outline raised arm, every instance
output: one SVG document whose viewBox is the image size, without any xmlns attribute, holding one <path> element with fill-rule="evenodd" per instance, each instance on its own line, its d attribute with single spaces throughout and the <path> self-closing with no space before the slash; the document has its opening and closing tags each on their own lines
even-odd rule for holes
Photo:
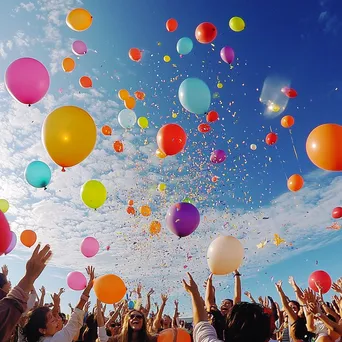
<svg viewBox="0 0 342 342">
<path fill-rule="evenodd" d="M 147 294 L 147 300 L 145 309 L 145 313 L 146 317 L 147 317 L 150 311 L 151 305 L 151 296 L 154 292 L 153 288 L 151 288 L 149 292 Z"/>
<path fill-rule="evenodd" d="M 282 288 L 282 281 L 278 281 L 275 285 L 281 300 L 281 302 L 284 308 L 288 315 L 290 325 L 295 322 L 298 318 L 298 316 L 292 309 L 289 305 L 287 298 Z"/>
<path fill-rule="evenodd" d="M 46 292 L 45 288 L 43 285 L 40 290 L 41 294 L 40 300 L 38 305 L 39 307 L 43 307 L 44 305 L 45 298 Z"/>
<path fill-rule="evenodd" d="M 206 309 L 208 312 L 211 311 L 211 307 L 214 306 L 216 307 L 215 293 L 215 289 L 213 285 L 212 280 L 213 274 L 210 274 L 207 281 L 205 283 L 206 288 L 205 299 L 205 305 Z"/>
<path fill-rule="evenodd" d="M 156 333 L 161 327 L 161 319 L 166 305 L 167 299 L 168 301 L 168 296 L 164 294 L 161 295 L 162 303 L 155 318 L 153 322 L 153 329 Z"/>
<path fill-rule="evenodd" d="M 290 276 L 289 279 L 289 283 L 293 289 L 296 295 L 296 298 L 300 305 L 304 305 L 304 301 L 303 294 L 302 290 L 299 288 L 294 279 L 293 276 Z"/>
<path fill-rule="evenodd" d="M 178 304 L 179 304 L 178 300 L 175 300 L 174 303 L 175 307 L 174 309 L 174 313 L 172 322 L 172 326 L 173 328 L 177 328 L 178 326 L 177 319 L 179 314 L 178 309 Z"/>
<path fill-rule="evenodd" d="M 123 309 L 124 302 L 122 301 L 116 308 L 113 314 L 107 321 L 105 327 L 108 328 L 110 327 L 111 323 L 116 321 L 120 314 L 122 307 Z"/>
<path fill-rule="evenodd" d="M 76 309 L 83 310 L 84 307 L 86 303 L 89 299 L 89 295 L 91 290 L 93 287 L 93 282 L 95 278 L 95 271 L 94 267 L 90 266 L 89 265 L 86 269 L 86 271 L 89 276 L 89 280 L 88 284 L 86 288 L 83 292 L 78 303 L 76 307 Z"/>
<path fill-rule="evenodd" d="M 234 275 L 234 296 L 233 303 L 234 305 L 240 303 L 241 301 L 241 275 L 238 270 L 235 270 Z"/>
<path fill-rule="evenodd" d="M 244 294 L 250 299 L 252 303 L 256 303 L 256 302 L 252 295 L 249 291 L 244 292 Z"/>
</svg>

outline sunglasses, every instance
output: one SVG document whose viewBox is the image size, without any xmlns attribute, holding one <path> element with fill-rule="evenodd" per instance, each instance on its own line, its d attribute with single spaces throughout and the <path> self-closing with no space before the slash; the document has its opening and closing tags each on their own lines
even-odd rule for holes
<svg viewBox="0 0 342 342">
<path fill-rule="evenodd" d="M 130 319 L 135 319 L 135 318 L 139 319 L 143 319 L 143 316 L 138 314 L 131 314 L 130 317 Z"/>
</svg>

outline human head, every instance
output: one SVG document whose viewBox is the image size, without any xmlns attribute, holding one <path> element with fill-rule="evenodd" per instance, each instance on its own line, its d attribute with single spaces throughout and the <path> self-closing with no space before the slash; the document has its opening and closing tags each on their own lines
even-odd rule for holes
<svg viewBox="0 0 342 342">
<path fill-rule="evenodd" d="M 139 341 L 144 341 L 148 339 L 147 326 L 146 319 L 142 312 L 138 310 L 133 309 L 128 312 L 125 317 L 124 320 L 120 336 L 124 340 L 131 341 L 133 333 L 137 333 L 139 336 Z"/>
<path fill-rule="evenodd" d="M 233 301 L 230 299 L 224 299 L 221 303 L 220 310 L 223 315 L 227 315 L 230 310 L 231 309 L 233 305 Z"/>
<path fill-rule="evenodd" d="M 298 314 L 301 308 L 300 304 L 296 301 L 293 300 L 289 301 L 289 305 L 291 309 L 292 309 L 294 313 Z"/>
<path fill-rule="evenodd" d="M 11 282 L 7 280 L 7 277 L 2 273 L 0 273 L 0 289 L 2 289 L 7 295 L 11 289 Z"/>
<path fill-rule="evenodd" d="M 171 317 L 167 315 L 163 315 L 162 322 L 162 327 L 165 329 L 171 328 L 172 322 L 172 321 Z"/>
<path fill-rule="evenodd" d="M 115 336 L 119 334 L 121 330 L 121 323 L 119 322 L 115 322 L 110 325 L 110 329 L 111 335 L 109 336 Z"/>
</svg>

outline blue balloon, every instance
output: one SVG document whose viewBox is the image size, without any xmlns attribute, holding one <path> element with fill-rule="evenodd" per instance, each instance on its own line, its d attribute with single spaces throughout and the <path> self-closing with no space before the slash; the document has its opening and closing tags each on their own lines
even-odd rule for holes
<svg viewBox="0 0 342 342">
<path fill-rule="evenodd" d="M 192 113 L 199 114 L 203 114 L 207 112 L 210 106 L 211 100 L 211 94 L 209 88 L 205 82 L 197 78 L 189 78 L 184 80 L 181 84 L 179 88 L 178 95 L 181 105 L 187 110 Z"/>
<path fill-rule="evenodd" d="M 193 42 L 190 38 L 186 37 L 184 37 L 178 40 L 176 48 L 178 53 L 182 55 L 186 55 L 190 53 L 192 51 L 193 47 Z"/>
<path fill-rule="evenodd" d="M 136 304 L 132 301 L 129 301 L 128 306 L 129 310 L 130 310 L 134 309 L 135 305 Z"/>
<path fill-rule="evenodd" d="M 46 163 L 39 161 L 32 161 L 27 167 L 25 171 L 25 177 L 28 183 L 34 187 L 39 188 L 46 188 L 46 186 L 50 183 L 51 177 L 51 171 L 49 167 Z"/>
<path fill-rule="evenodd" d="M 121 126 L 126 129 L 132 129 L 135 124 L 137 120 L 137 119 L 136 115 L 134 111 L 129 109 L 122 109 L 118 115 L 118 121 Z"/>
</svg>

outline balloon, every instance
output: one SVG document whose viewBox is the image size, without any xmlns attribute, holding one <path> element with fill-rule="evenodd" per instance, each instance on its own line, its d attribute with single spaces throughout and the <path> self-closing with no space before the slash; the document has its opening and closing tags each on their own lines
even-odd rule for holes
<svg viewBox="0 0 342 342">
<path fill-rule="evenodd" d="M 333 209 L 332 213 L 332 217 L 336 219 L 342 218 L 342 207 L 337 207 Z"/>
<path fill-rule="evenodd" d="M 103 135 L 108 136 L 110 136 L 112 134 L 112 130 L 110 126 L 106 125 L 104 125 L 101 130 L 103 134 Z"/>
<path fill-rule="evenodd" d="M 234 51 L 231 47 L 227 46 L 221 49 L 220 54 L 221 59 L 226 63 L 231 64 L 234 60 L 235 56 L 235 52 Z"/>
<path fill-rule="evenodd" d="M 265 141 L 267 145 L 273 145 L 277 142 L 278 138 L 277 134 L 272 132 L 268 134 L 267 135 Z"/>
<path fill-rule="evenodd" d="M 281 126 L 285 128 L 290 128 L 294 125 L 295 121 L 293 117 L 291 115 L 288 115 L 284 116 L 281 120 Z"/>
<path fill-rule="evenodd" d="M 211 153 L 210 157 L 210 161 L 215 164 L 221 163 L 225 161 L 226 157 L 226 155 L 225 151 L 221 150 L 215 150 Z"/>
<path fill-rule="evenodd" d="M 184 149 L 187 140 L 187 136 L 183 128 L 176 124 L 166 124 L 160 128 L 157 134 L 157 143 L 160 150 L 167 155 L 174 155 L 180 152 Z"/>
<path fill-rule="evenodd" d="M 220 81 L 219 83 L 218 81 L 217 86 L 219 89 L 223 88 L 223 85 Z"/>
<path fill-rule="evenodd" d="M 188 332 L 184 329 L 180 328 L 171 328 L 163 330 L 159 333 L 157 340 L 157 342 L 191 342 L 191 337 Z"/>
<path fill-rule="evenodd" d="M 193 202 L 189 197 L 185 197 L 182 201 L 182 202 L 187 203 L 193 204 Z"/>
<path fill-rule="evenodd" d="M 68 14 L 66 18 L 66 23 L 68 27 L 75 31 L 79 31 L 78 32 L 87 30 L 92 24 L 92 20 L 93 18 L 90 13 L 86 10 L 82 8 L 78 8 L 71 10 Z"/>
<path fill-rule="evenodd" d="M 135 105 L 136 105 L 136 101 L 134 97 L 129 96 L 125 101 L 124 99 L 124 104 L 127 109 L 134 109 Z"/>
<path fill-rule="evenodd" d="M 4 253 L 5 253 L 5 255 L 9 254 L 15 247 L 17 243 L 17 238 L 16 234 L 12 231 L 11 230 L 12 237 L 11 235 L 11 240 L 10 244 L 7 249 L 6 249 Z"/>
<path fill-rule="evenodd" d="M 317 289 L 316 282 L 321 288 L 322 286 L 322 294 L 328 293 L 332 285 L 332 281 L 330 275 L 326 272 L 322 270 L 319 270 L 314 272 L 310 275 L 308 280 L 309 286 L 313 291 L 318 292 L 319 292 L 318 287 Z"/>
<path fill-rule="evenodd" d="M 179 39 L 176 46 L 177 52 L 181 55 L 186 55 L 190 53 L 192 51 L 193 47 L 193 42 L 190 38 L 186 37 L 182 37 L 184 38 Z"/>
<path fill-rule="evenodd" d="M 11 233 L 9 224 L 3 212 L 1 210 L 0 212 L 0 255 L 4 253 L 9 247 L 12 239 L 12 235 Z"/>
<path fill-rule="evenodd" d="M 46 163 L 39 161 L 32 161 L 26 168 L 25 173 L 25 177 L 28 183 L 34 187 L 37 188 L 45 188 L 46 190 L 46 186 L 50 183 L 51 177 L 51 171 L 49 167 Z"/>
<path fill-rule="evenodd" d="M 116 152 L 120 153 L 124 151 L 124 146 L 122 142 L 120 141 L 115 141 L 113 144 L 113 148 Z"/>
<path fill-rule="evenodd" d="M 82 201 L 84 202 L 84 204 L 93 209 L 96 209 L 100 207 L 105 203 L 107 196 L 107 192 L 105 187 L 100 181 L 94 180 L 90 180 L 83 184 L 83 185 L 80 192 Z"/>
<path fill-rule="evenodd" d="M 92 81 L 90 77 L 86 76 L 82 76 L 79 80 L 79 83 L 82 88 L 91 88 L 92 86 Z"/>
<path fill-rule="evenodd" d="M 134 301 L 129 301 L 128 304 L 128 309 L 130 310 L 134 309 L 135 303 L 134 305 Z"/>
<path fill-rule="evenodd" d="M 147 118 L 145 117 L 142 117 L 138 118 L 138 126 L 143 129 L 149 128 L 148 127 L 148 123 L 149 123 Z"/>
<path fill-rule="evenodd" d="M 251 144 L 250 147 L 251 150 L 255 151 L 257 148 L 256 144 Z"/>
<path fill-rule="evenodd" d="M 207 259 L 209 268 L 212 273 L 216 275 L 225 275 L 230 273 L 234 271 L 239 268 L 242 263 L 244 255 L 244 249 L 240 241 L 234 237 L 230 236 L 219 236 L 214 240 L 210 243 L 207 253 Z"/>
<path fill-rule="evenodd" d="M 287 185 L 289 190 L 294 192 L 298 191 L 303 187 L 304 183 L 303 177 L 298 174 L 295 174 L 288 178 Z"/>
<path fill-rule="evenodd" d="M 312 130 L 307 139 L 306 144 L 306 148 L 307 154 L 312 163 L 318 167 L 324 170 L 331 171 L 342 171 L 342 126 L 337 124 L 324 124 L 319 126 Z"/>
<path fill-rule="evenodd" d="M 46 67 L 36 59 L 24 57 L 16 60 L 10 64 L 5 73 L 5 84 L 8 91 L 15 99 L 24 104 L 28 104 L 29 106 L 41 100 L 46 94 L 49 88 L 50 82 L 50 77 Z"/>
<path fill-rule="evenodd" d="M 161 192 L 165 191 L 167 186 L 166 185 L 165 183 L 160 183 L 158 186 L 158 190 Z"/>
<path fill-rule="evenodd" d="M 206 133 L 210 131 L 211 130 L 211 126 L 210 125 L 205 123 L 201 123 L 198 127 L 198 131 L 202 133 Z"/>
<path fill-rule="evenodd" d="M 136 115 L 134 111 L 129 109 L 122 109 L 118 115 L 118 121 L 121 126 L 126 129 L 132 129 L 135 124 L 137 120 Z"/>
<path fill-rule="evenodd" d="M 118 302 L 124 297 L 127 290 L 125 285 L 122 279 L 116 275 L 110 274 L 105 275 L 94 279 L 94 291 L 97 298 L 102 302 L 106 304 L 113 304 Z"/>
<path fill-rule="evenodd" d="M 217 112 L 215 111 L 209 111 L 207 114 L 206 118 L 207 122 L 214 122 L 218 120 L 219 116 Z"/>
<path fill-rule="evenodd" d="M 80 163 L 90 154 L 95 146 L 96 142 L 97 131 L 95 123 L 92 117 L 84 110 L 75 106 L 64 106 L 56 109 L 47 116 L 44 122 L 42 130 L 42 138 L 45 148 L 53 161 L 62 167 L 62 171 L 65 171 L 64 167 L 71 167 Z"/>
<path fill-rule="evenodd" d="M 85 276 L 80 272 L 78 271 L 73 271 L 75 272 L 70 272 L 67 276 L 67 284 L 72 290 L 79 291 L 84 290 L 87 286 L 87 280 Z"/>
<path fill-rule="evenodd" d="M 118 96 L 118 97 L 123 101 L 127 100 L 130 96 L 129 92 L 125 89 L 121 89 L 120 91 L 119 89 Z"/>
<path fill-rule="evenodd" d="M 139 100 L 144 100 L 145 98 L 145 93 L 141 91 L 135 91 L 134 93 L 135 97 Z"/>
<path fill-rule="evenodd" d="M 181 202 L 182 203 L 177 203 L 172 205 L 169 209 L 166 216 L 166 223 L 170 231 L 176 235 L 180 237 L 185 237 L 193 233 L 197 228 L 200 222 L 200 214 L 197 208 L 193 204 Z"/>
<path fill-rule="evenodd" d="M 201 80 L 197 78 L 186 78 L 181 84 L 179 88 L 178 93 L 179 100 L 182 106 L 187 110 L 192 113 L 199 114 L 203 114 L 207 112 L 211 102 L 211 95 L 210 90 L 206 83 Z"/>
<path fill-rule="evenodd" d="M 172 32 L 176 31 L 178 27 L 178 23 L 176 19 L 170 18 L 172 19 L 168 19 L 166 23 L 166 28 L 168 32 Z"/>
<path fill-rule="evenodd" d="M 128 203 L 129 206 L 131 206 L 135 203 L 134 202 L 133 200 L 129 200 Z"/>
<path fill-rule="evenodd" d="M 128 206 L 126 210 L 127 212 L 127 213 L 131 215 L 135 215 L 135 209 L 133 207 L 129 206 L 129 208 Z"/>
<path fill-rule="evenodd" d="M 129 51 L 129 56 L 131 60 L 136 62 L 140 62 L 142 58 L 142 51 L 140 49 L 136 48 L 131 48 Z"/>
<path fill-rule="evenodd" d="M 1 212 L 6 213 L 8 211 L 9 207 L 9 202 L 5 199 L 0 199 L 0 211 L 3 211 Z"/>
<path fill-rule="evenodd" d="M 240 17 L 232 17 L 229 22 L 229 26 L 233 31 L 238 32 L 243 31 L 245 28 L 245 24 L 244 20 Z"/>
<path fill-rule="evenodd" d="M 139 209 L 139 210 L 143 217 L 144 216 L 146 217 L 151 215 L 151 210 L 149 206 L 147 205 L 143 205 L 145 206 L 141 206 Z"/>
<path fill-rule="evenodd" d="M 195 29 L 195 34 L 197 41 L 203 44 L 207 44 L 210 43 L 215 40 L 215 39 L 217 35 L 217 31 L 216 26 L 209 22 L 203 22 L 197 26 L 196 31 Z"/>
<path fill-rule="evenodd" d="M 72 51 L 74 54 L 79 56 L 84 55 L 87 53 L 87 48 L 86 44 L 83 41 L 77 40 L 72 43 Z"/>
<path fill-rule="evenodd" d="M 292 88 L 287 87 L 283 87 L 281 90 L 286 96 L 290 98 L 294 98 L 298 95 L 296 90 Z"/>
<path fill-rule="evenodd" d="M 159 221 L 152 221 L 149 228 L 149 231 L 151 235 L 158 235 L 161 231 L 161 225 Z"/>
<path fill-rule="evenodd" d="M 171 60 L 170 56 L 166 55 L 165 55 L 163 59 L 165 63 L 166 62 L 167 63 L 171 61 Z"/>
<path fill-rule="evenodd" d="M 89 258 L 94 256 L 98 253 L 99 249 L 99 242 L 93 237 L 87 237 L 82 241 L 81 245 L 80 250 L 81 248 L 81 252 L 85 257 Z"/>
<path fill-rule="evenodd" d="M 37 238 L 37 236 L 35 232 L 31 230 L 25 230 L 21 233 L 20 238 L 20 240 L 24 246 L 28 247 L 29 248 L 33 246 L 36 242 Z"/>
<path fill-rule="evenodd" d="M 156 156 L 161 159 L 163 159 L 167 157 L 167 155 L 162 151 L 158 148 L 156 151 Z"/>
<path fill-rule="evenodd" d="M 218 176 L 213 176 L 212 179 L 213 182 L 217 182 L 219 178 Z"/>
<path fill-rule="evenodd" d="M 74 60 L 72 58 L 68 57 L 66 59 L 65 57 L 62 63 L 62 67 L 64 72 L 72 72 L 74 69 L 76 64 Z"/>
</svg>

